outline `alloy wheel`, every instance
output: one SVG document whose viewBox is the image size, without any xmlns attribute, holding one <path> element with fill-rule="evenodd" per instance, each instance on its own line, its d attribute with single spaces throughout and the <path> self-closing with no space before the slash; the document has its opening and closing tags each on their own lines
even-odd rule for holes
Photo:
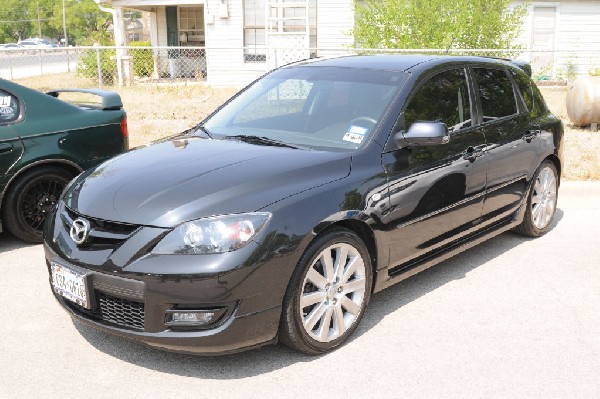
<svg viewBox="0 0 600 399">
<path fill-rule="evenodd" d="M 308 271 L 303 283 L 299 308 L 304 329 L 312 339 L 323 343 L 332 341 L 340 337 L 355 323 L 362 311 L 367 283 L 365 272 L 365 263 L 358 250 L 348 243 L 337 243 L 326 248 L 315 258 Z"/>
<path fill-rule="evenodd" d="M 531 212 L 533 224 L 540 230 L 545 228 L 551 221 L 556 207 L 557 189 L 557 180 L 554 172 L 550 167 L 546 166 L 539 173 L 534 183 L 533 194 L 531 200 Z"/>
</svg>

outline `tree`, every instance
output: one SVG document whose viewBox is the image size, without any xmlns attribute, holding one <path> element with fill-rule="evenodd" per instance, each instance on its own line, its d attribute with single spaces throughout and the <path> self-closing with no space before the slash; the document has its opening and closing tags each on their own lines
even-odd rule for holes
<svg viewBox="0 0 600 399">
<path fill-rule="evenodd" d="M 71 44 L 73 38 L 80 44 L 89 40 L 90 38 L 98 36 L 98 32 L 105 31 L 112 18 L 111 14 L 101 11 L 93 0 L 65 0 L 67 30 Z M 52 28 L 62 32 L 62 0 L 50 0 L 54 2 L 54 14 L 56 18 L 52 19 L 51 24 Z"/>
<path fill-rule="evenodd" d="M 490 49 L 515 48 L 514 40 L 519 36 L 527 5 L 520 5 L 509 9 L 510 0 L 414 0 L 354 0 L 356 15 L 355 24 L 352 32 L 355 39 L 355 46 L 363 48 L 414 49 L 446 49 L 450 48 L 469 49 Z"/>
</svg>

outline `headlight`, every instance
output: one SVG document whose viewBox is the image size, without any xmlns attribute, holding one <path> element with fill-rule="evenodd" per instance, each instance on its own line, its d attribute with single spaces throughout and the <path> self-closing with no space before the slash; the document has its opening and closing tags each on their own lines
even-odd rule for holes
<svg viewBox="0 0 600 399">
<path fill-rule="evenodd" d="M 205 218 L 181 224 L 163 238 L 157 245 L 152 252 L 156 254 L 214 254 L 232 251 L 246 246 L 270 218 L 271 213 L 245 213 Z"/>
</svg>

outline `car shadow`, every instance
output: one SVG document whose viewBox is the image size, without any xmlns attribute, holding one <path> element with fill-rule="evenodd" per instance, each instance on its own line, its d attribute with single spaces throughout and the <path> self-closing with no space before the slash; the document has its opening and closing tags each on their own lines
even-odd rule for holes
<svg viewBox="0 0 600 399">
<path fill-rule="evenodd" d="M 2 232 L 0 235 L 0 254 L 10 251 L 22 248 L 31 247 L 39 244 L 33 244 L 27 243 L 16 238 L 7 232 Z"/>
<path fill-rule="evenodd" d="M 317 360 L 321 356 L 310 356 L 299 353 L 281 345 L 270 346 L 235 354 L 211 357 L 206 357 L 168 352 L 153 348 L 97 330 L 75 319 L 73 323 L 81 335 L 93 346 L 102 352 L 126 362 L 148 369 L 181 376 L 216 380 L 239 379 L 268 373 L 297 363 Z M 422 272 L 379 293 L 374 295 L 362 321 L 349 343 L 372 329 L 387 315 L 452 281 L 464 278 L 471 271 L 512 249 L 532 239 L 519 236 L 509 232 L 500 235 L 471 249 Z M 551 229 L 563 218 L 563 212 L 558 208 Z"/>
</svg>

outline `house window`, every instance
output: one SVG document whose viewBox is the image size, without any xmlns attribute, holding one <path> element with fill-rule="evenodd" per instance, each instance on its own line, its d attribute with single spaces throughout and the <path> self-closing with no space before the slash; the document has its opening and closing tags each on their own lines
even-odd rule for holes
<svg viewBox="0 0 600 399">
<path fill-rule="evenodd" d="M 265 13 L 265 0 L 244 0 L 244 60 L 247 62 L 265 62 L 266 58 Z"/>
<path fill-rule="evenodd" d="M 181 6 L 178 10 L 179 22 L 179 41 L 181 46 L 205 46 L 204 23 L 204 12 L 203 7 L 185 7 Z"/>
<path fill-rule="evenodd" d="M 244 58 L 246 62 L 266 62 L 266 19 L 265 0 L 244 0 Z M 304 32 L 306 28 L 304 19 L 306 11 L 303 7 L 276 8 L 271 10 L 272 13 L 279 13 L 279 15 L 272 14 L 271 16 L 281 18 L 282 22 L 281 26 L 278 28 L 280 33 Z M 316 49 L 317 45 L 317 11 L 316 0 L 308 0 L 309 6 L 308 14 L 309 24 L 309 33 L 310 37 L 309 46 L 312 49 Z M 316 56 L 315 51 L 317 50 L 311 50 L 311 56 Z M 288 4 L 294 1 L 287 0 Z"/>
</svg>

